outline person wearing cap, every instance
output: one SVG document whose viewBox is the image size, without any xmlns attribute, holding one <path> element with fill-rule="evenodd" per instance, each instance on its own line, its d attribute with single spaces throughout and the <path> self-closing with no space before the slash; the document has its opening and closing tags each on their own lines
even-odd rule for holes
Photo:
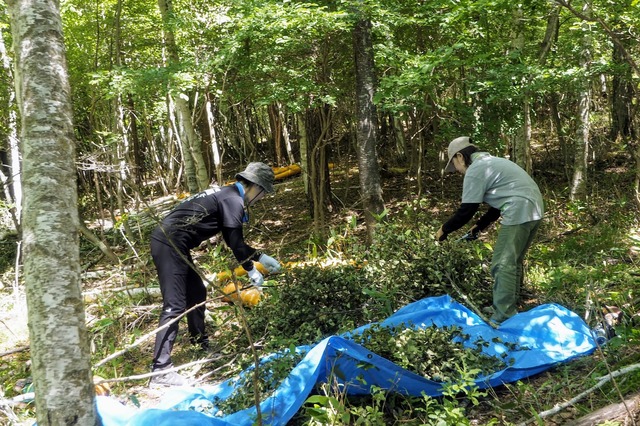
<svg viewBox="0 0 640 426">
<path fill-rule="evenodd" d="M 457 172 L 463 175 L 462 201 L 458 209 L 436 232 L 436 239 L 443 242 L 448 235 L 462 227 L 470 221 L 478 210 L 481 203 L 487 203 L 489 208 L 468 231 L 466 239 L 476 239 L 479 233 L 501 217 L 501 225 L 494 248 L 491 266 L 491 273 L 494 280 L 493 293 L 492 321 L 499 324 L 517 313 L 517 304 L 524 275 L 523 268 L 524 257 L 534 238 L 544 215 L 543 199 L 536 183 L 526 171 L 510 160 L 492 156 L 486 152 L 481 152 L 466 135 L 452 140 L 448 147 L 448 162 L 444 172 Z"/>
<path fill-rule="evenodd" d="M 241 172 L 236 175 L 236 183 L 226 186 L 209 188 L 185 200 L 172 210 L 151 233 L 151 253 L 157 270 L 163 303 L 159 324 L 161 326 L 176 318 L 192 307 L 205 301 L 207 291 L 202 279 L 193 267 L 193 261 L 190 251 L 219 232 L 237 260 L 247 272 L 253 286 L 260 289 L 265 279 L 252 262 L 258 261 L 270 272 L 276 272 L 281 268 L 278 261 L 246 244 L 243 235 L 243 224 L 249 220 L 245 209 L 273 191 L 274 173 L 270 166 L 260 162 L 252 162 Z M 178 320 L 156 334 L 153 363 L 153 372 L 172 368 L 171 353 L 178 330 Z M 205 306 L 203 305 L 186 314 L 191 343 L 199 345 L 206 350 L 209 346 L 205 325 Z M 175 372 L 168 372 L 162 375 L 152 376 L 151 384 L 174 385 L 178 386 L 188 384 L 187 379 Z"/>
</svg>

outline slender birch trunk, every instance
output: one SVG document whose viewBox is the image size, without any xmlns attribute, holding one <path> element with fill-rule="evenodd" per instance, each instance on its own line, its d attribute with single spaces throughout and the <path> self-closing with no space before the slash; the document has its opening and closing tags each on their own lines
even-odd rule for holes
<svg viewBox="0 0 640 426">
<path fill-rule="evenodd" d="M 92 382 L 90 351 L 80 284 L 79 236 L 73 115 L 60 13 L 58 3 L 44 0 L 12 0 L 7 3 L 10 11 L 16 61 L 16 92 L 21 114 L 21 134 L 23 157 L 24 214 L 23 219 L 24 267 L 28 312 L 28 318 L 37 421 L 40 426 L 77 425 L 96 425 L 100 423 L 94 400 L 94 387 Z"/>
<path fill-rule="evenodd" d="M 185 161 L 185 171 L 189 191 L 193 192 L 197 192 L 209 186 L 209 178 L 200 138 L 198 136 L 193 125 L 191 109 L 187 100 L 189 95 L 180 91 L 180 93 L 174 93 L 170 90 L 169 96 L 172 98 L 172 109 L 175 113 L 176 123 L 176 130 L 180 136 L 180 140 L 182 144 L 183 157 Z M 169 65 L 178 65 L 180 61 L 174 34 L 171 25 L 173 10 L 171 1 L 161 0 L 157 0 L 163 21 L 164 39 Z"/>
<path fill-rule="evenodd" d="M 211 146 L 216 178 L 219 185 L 223 183 L 222 172 L 222 153 L 218 141 L 215 126 L 215 121 L 211 98 L 211 94 L 207 92 L 206 98 L 205 111 L 206 109 L 207 120 L 211 142 Z"/>
</svg>

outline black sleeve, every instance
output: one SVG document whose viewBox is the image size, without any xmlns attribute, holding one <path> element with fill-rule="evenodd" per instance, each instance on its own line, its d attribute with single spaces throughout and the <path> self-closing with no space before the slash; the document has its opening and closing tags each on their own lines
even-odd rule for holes
<svg viewBox="0 0 640 426">
<path fill-rule="evenodd" d="M 501 216 L 501 212 L 498 208 L 490 207 L 486 213 L 476 222 L 477 232 L 481 232 L 482 231 L 494 222 Z"/>
<path fill-rule="evenodd" d="M 253 269 L 253 265 L 252 260 L 257 260 L 261 253 L 255 249 L 247 245 L 244 240 L 242 228 L 234 228 L 222 227 L 222 234 L 225 242 L 232 251 L 237 260 L 246 271 Z"/>
<path fill-rule="evenodd" d="M 442 229 L 444 233 L 442 239 L 446 238 L 447 235 L 459 229 L 471 220 L 471 219 L 477 211 L 480 205 L 479 203 L 462 203 L 456 212 L 442 226 Z"/>
</svg>

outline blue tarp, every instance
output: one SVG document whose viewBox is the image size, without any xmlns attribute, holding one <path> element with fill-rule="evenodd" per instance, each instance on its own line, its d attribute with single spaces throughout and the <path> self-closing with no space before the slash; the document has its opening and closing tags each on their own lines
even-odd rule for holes
<svg viewBox="0 0 640 426">
<path fill-rule="evenodd" d="M 382 326 L 411 325 L 415 327 L 435 327 L 457 326 L 470 336 L 470 345 L 480 337 L 489 344 L 482 352 L 501 358 L 505 354 L 511 361 L 510 366 L 489 376 L 478 378 L 475 383 L 481 388 L 494 387 L 537 374 L 553 366 L 593 352 L 596 346 L 591 330 L 578 315 L 557 304 L 545 304 L 510 318 L 497 329 L 490 326 L 469 309 L 447 296 L 422 299 L 404 307 L 382 322 Z M 423 394 L 438 396 L 442 394 L 442 383 L 431 381 L 406 370 L 347 339 L 348 335 L 362 332 L 368 325 L 341 336 L 331 336 L 312 346 L 297 348 L 308 353 L 291 372 L 276 391 L 260 405 L 264 425 L 284 425 L 294 416 L 317 385 L 326 381 L 329 376 L 342 378 L 349 394 L 366 394 L 373 385 L 396 392 L 416 396 Z M 98 410 L 105 426 L 219 425 L 230 426 L 252 425 L 256 417 L 255 407 L 222 417 L 213 417 L 216 412 L 215 401 L 227 398 L 234 389 L 235 380 L 231 379 L 213 386 L 170 388 L 159 405 L 152 409 L 136 409 L 122 405 L 109 397 L 98 397 Z M 367 363 L 374 368 L 361 369 L 362 363 Z"/>
</svg>

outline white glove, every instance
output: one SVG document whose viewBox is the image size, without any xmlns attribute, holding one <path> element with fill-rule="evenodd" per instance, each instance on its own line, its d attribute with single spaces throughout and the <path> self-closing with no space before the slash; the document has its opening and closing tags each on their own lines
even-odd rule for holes
<svg viewBox="0 0 640 426">
<path fill-rule="evenodd" d="M 254 268 L 248 271 L 247 272 L 248 275 L 250 279 L 252 285 L 258 289 L 262 289 L 262 284 L 264 283 L 264 279 L 262 274 L 258 270 L 255 266 Z"/>
<path fill-rule="evenodd" d="M 277 260 L 263 253 L 259 256 L 258 260 L 265 268 L 268 272 L 273 273 L 278 272 L 281 268 L 281 266 Z"/>
</svg>

